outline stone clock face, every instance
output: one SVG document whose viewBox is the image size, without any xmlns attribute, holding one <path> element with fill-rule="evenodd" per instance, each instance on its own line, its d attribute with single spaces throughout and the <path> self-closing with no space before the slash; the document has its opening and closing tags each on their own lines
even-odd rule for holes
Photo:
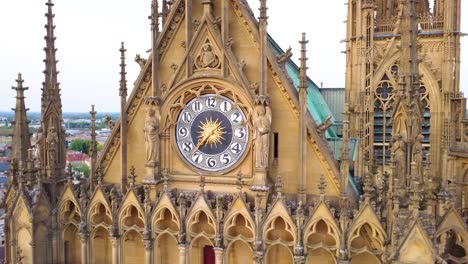
<svg viewBox="0 0 468 264">
<path fill-rule="evenodd" d="M 225 170 L 235 165 L 241 158 L 246 151 L 249 138 L 249 131 L 245 115 L 239 106 L 237 106 L 228 98 L 211 94 L 206 94 L 192 100 L 186 106 L 179 114 L 175 131 L 176 135 L 176 142 L 179 151 L 186 161 L 195 167 L 203 171 L 216 172 Z"/>
</svg>

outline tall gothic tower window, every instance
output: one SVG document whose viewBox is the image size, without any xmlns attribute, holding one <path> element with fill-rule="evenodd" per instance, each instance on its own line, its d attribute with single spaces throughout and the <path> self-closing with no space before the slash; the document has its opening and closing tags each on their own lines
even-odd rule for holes
<svg viewBox="0 0 468 264">
<path fill-rule="evenodd" d="M 392 124 L 391 120 L 397 87 L 398 65 L 395 64 L 387 70 L 374 90 L 374 155 L 378 164 L 389 164 L 391 156 L 390 147 L 392 136 Z M 424 110 L 424 118 L 422 132 L 424 137 L 423 141 L 423 145 L 425 149 L 425 155 L 429 151 L 430 128 L 430 104 L 429 95 L 425 85 L 421 82 L 419 94 L 421 98 L 421 105 Z"/>
</svg>

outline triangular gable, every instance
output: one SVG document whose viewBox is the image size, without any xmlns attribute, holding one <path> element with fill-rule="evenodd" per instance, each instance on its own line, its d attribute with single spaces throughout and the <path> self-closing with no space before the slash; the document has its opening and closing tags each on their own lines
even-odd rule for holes
<svg viewBox="0 0 468 264">
<path fill-rule="evenodd" d="M 153 223 L 154 225 L 155 219 L 155 218 L 160 211 L 166 209 L 168 209 L 177 219 L 180 229 L 180 217 L 179 213 L 174 204 L 172 200 L 166 192 L 163 192 L 161 196 L 159 198 L 155 207 L 153 211 L 153 214 L 151 218 L 151 223 Z"/>
<path fill-rule="evenodd" d="M 143 216 L 145 215 L 145 211 L 141 205 L 133 189 L 131 188 L 130 188 L 125 195 L 122 200 L 121 206 L 119 212 L 120 217 L 118 218 L 120 219 L 122 218 L 122 214 L 128 207 L 129 206 L 134 206 Z"/>
<path fill-rule="evenodd" d="M 340 229 L 337 224 L 334 217 L 329 208 L 327 204 L 322 201 L 319 201 L 319 202 L 314 208 L 309 219 L 305 229 L 306 231 L 314 224 L 321 220 L 325 221 L 325 222 L 338 232 Z M 337 243 L 339 243 L 339 240 L 337 240 Z"/>
<path fill-rule="evenodd" d="M 204 211 L 207 215 L 209 217 L 213 220 L 214 223 L 216 223 L 216 218 L 206 200 L 204 195 L 200 194 L 199 194 L 195 201 L 192 205 L 188 213 L 186 218 L 187 220 L 187 225 L 196 213 L 200 211 Z"/>
<path fill-rule="evenodd" d="M 247 207 L 244 200 L 239 196 L 237 197 L 236 197 L 232 204 L 232 205 L 225 218 L 225 222 L 226 222 L 232 217 L 240 213 L 241 214 L 245 217 L 247 221 L 249 221 L 251 225 L 255 228 L 255 222 L 253 218 L 251 213 Z"/>
<path fill-rule="evenodd" d="M 59 200 L 59 209 L 62 210 L 62 206 L 63 208 L 65 202 L 68 201 L 69 201 L 73 202 L 78 209 L 79 213 L 82 214 L 82 209 L 76 195 L 71 186 L 71 184 L 67 184 Z"/>
<path fill-rule="evenodd" d="M 434 253 L 432 243 L 418 222 L 416 222 L 408 233 L 401 246 L 399 249 L 399 260 L 404 263 L 434 263 Z"/>
<path fill-rule="evenodd" d="M 93 208 L 97 203 L 101 203 L 110 211 L 111 209 L 110 204 L 108 200 L 104 194 L 101 188 L 101 186 L 99 186 L 95 188 L 94 192 L 91 196 L 89 200 L 90 200 L 90 203 L 89 208 Z"/>
<path fill-rule="evenodd" d="M 355 218 L 355 219 L 350 227 L 351 232 L 349 233 L 352 234 L 358 228 L 362 225 L 367 223 L 378 229 L 377 230 L 384 236 L 385 239 L 387 236 L 385 230 L 382 226 L 381 223 L 372 207 L 367 203 L 365 203 L 365 204 L 361 209 Z"/>
<path fill-rule="evenodd" d="M 455 209 L 451 208 L 446 214 L 440 223 L 437 229 L 437 236 L 444 232 L 449 230 L 452 229 L 461 235 L 463 235 L 466 239 L 468 238 L 468 234 L 467 227 L 465 223 L 461 217 L 455 210 Z"/>
<path fill-rule="evenodd" d="M 294 221 L 289 213 L 289 211 L 285 204 L 283 199 L 278 199 L 273 205 L 271 209 L 268 213 L 266 218 L 265 219 L 264 224 L 265 222 L 265 226 L 269 223 L 274 220 L 278 217 L 281 217 L 286 221 L 295 229 L 296 229 L 295 221 Z M 293 234 L 296 240 L 296 232 L 293 233 L 295 234 Z"/>
</svg>

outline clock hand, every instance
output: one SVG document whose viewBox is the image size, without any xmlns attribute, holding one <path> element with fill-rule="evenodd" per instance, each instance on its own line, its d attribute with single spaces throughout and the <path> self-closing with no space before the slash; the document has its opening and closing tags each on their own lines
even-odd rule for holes
<svg viewBox="0 0 468 264">
<path fill-rule="evenodd" d="M 193 149 L 192 154 L 199 150 L 199 149 L 208 139 L 210 135 L 211 134 L 206 133 L 200 141 L 199 139 L 199 141 L 195 148 Z"/>
</svg>

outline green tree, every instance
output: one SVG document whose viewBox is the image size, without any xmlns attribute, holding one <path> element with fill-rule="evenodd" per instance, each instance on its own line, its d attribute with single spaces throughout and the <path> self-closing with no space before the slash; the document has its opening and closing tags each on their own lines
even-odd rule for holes
<svg viewBox="0 0 468 264">
<path fill-rule="evenodd" d="M 84 163 L 77 165 L 72 165 L 72 167 L 74 171 L 83 173 L 84 176 L 88 178 L 90 174 L 90 169 L 88 165 Z"/>
<path fill-rule="evenodd" d="M 79 139 L 75 139 L 69 144 L 69 148 L 67 149 L 71 150 L 78 151 L 85 154 L 89 154 L 90 148 L 90 144 L 91 146 L 90 140 Z"/>
</svg>

